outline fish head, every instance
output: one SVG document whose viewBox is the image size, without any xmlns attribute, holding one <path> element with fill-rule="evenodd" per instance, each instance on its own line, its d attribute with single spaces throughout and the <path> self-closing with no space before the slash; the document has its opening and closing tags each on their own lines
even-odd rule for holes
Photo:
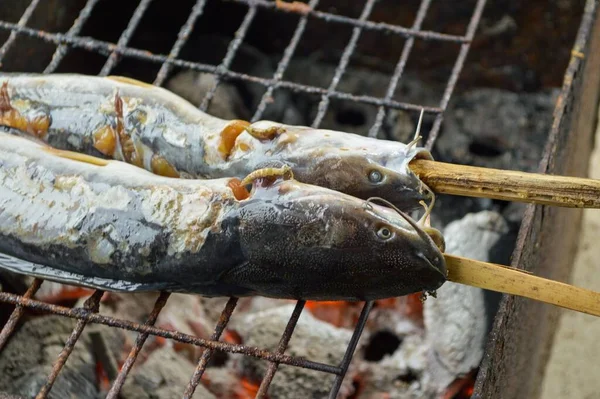
<svg viewBox="0 0 600 399">
<path fill-rule="evenodd" d="M 369 300 L 401 296 L 420 291 L 434 291 L 445 282 L 447 273 L 441 245 L 443 239 L 437 230 L 421 228 L 405 214 L 333 190 L 301 183 L 293 179 L 280 179 L 265 186 L 255 185 L 249 198 L 240 204 L 239 235 L 242 248 L 249 263 L 235 277 L 235 283 L 245 284 L 252 289 L 265 295 L 283 298 L 319 300 Z"/>
<path fill-rule="evenodd" d="M 429 159 L 427 150 L 422 149 L 422 151 L 407 155 L 399 153 L 394 160 L 394 155 L 386 156 L 377 156 L 377 154 L 360 153 L 356 154 L 341 154 L 331 151 L 325 156 L 314 161 L 311 169 L 299 167 L 298 169 L 304 169 L 305 173 L 299 172 L 298 177 L 302 181 L 309 181 L 313 184 L 334 189 L 362 199 L 374 197 L 381 197 L 391 202 L 397 207 L 408 213 L 421 207 L 420 201 L 431 202 L 432 194 L 414 172 L 407 166 L 412 159 Z M 311 178 L 305 177 L 309 173 Z"/>
<path fill-rule="evenodd" d="M 391 202 L 397 207 L 406 212 L 418 209 L 421 201 L 429 202 L 432 197 L 431 193 L 415 173 L 409 167 L 410 162 L 417 159 L 433 160 L 432 154 L 425 148 L 393 141 L 378 139 L 345 132 L 299 126 L 292 126 L 263 121 L 251 125 L 253 130 L 278 132 L 270 138 L 260 141 L 260 152 L 270 154 L 269 159 L 282 161 L 293 167 L 296 179 L 304 183 L 316 185 L 339 191 L 364 199 L 375 197 L 381 197 Z"/>
</svg>

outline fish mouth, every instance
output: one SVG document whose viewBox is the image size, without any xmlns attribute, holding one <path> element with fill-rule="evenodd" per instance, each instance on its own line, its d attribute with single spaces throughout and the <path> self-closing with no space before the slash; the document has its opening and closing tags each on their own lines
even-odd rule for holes
<svg viewBox="0 0 600 399">
<path fill-rule="evenodd" d="M 444 279 L 444 281 L 447 277 L 447 269 L 445 261 L 443 255 L 439 258 L 435 258 L 433 262 L 430 259 L 426 258 L 427 263 L 441 275 Z"/>
<path fill-rule="evenodd" d="M 436 290 L 447 281 L 447 270 L 445 262 L 443 256 L 441 256 L 441 259 L 434 260 L 430 259 L 423 255 L 422 258 L 428 265 L 428 276 L 423 279 L 427 282 L 425 290 Z"/>
</svg>

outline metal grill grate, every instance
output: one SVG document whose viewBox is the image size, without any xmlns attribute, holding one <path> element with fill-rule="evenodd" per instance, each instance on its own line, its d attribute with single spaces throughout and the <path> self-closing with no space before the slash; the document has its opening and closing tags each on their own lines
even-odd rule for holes
<svg viewBox="0 0 600 399">
<path fill-rule="evenodd" d="M 31 28 L 27 26 L 40 1 L 32 0 L 17 24 L 0 20 L 0 30 L 10 31 L 9 37 L 0 49 L 0 65 L 19 35 L 35 37 L 55 45 L 56 49 L 44 72 L 53 73 L 71 49 L 78 48 L 108 57 L 99 75 L 109 75 L 122 58 L 130 58 L 161 65 L 153 84 L 162 86 L 173 66 L 214 74 L 218 78 L 203 100 L 200 107 L 204 112 L 208 107 L 222 78 L 252 82 L 265 86 L 266 90 L 251 120 L 260 120 L 274 91 L 283 88 L 293 91 L 321 95 L 317 114 L 312 123 L 313 128 L 319 126 L 332 99 L 378 105 L 378 113 L 368 135 L 375 137 L 381 126 L 388 108 L 424 112 L 435 117 L 426 145 L 431 150 L 439 133 L 443 115 L 463 66 L 486 1 L 477 0 L 464 37 L 420 29 L 430 7 L 431 0 L 422 0 L 412 27 L 408 28 L 368 20 L 376 0 L 366 0 L 359 19 L 316 10 L 320 0 L 309 0 L 312 11 L 302 14 L 272 78 L 252 76 L 229 70 L 234 58 L 259 10 L 277 8 L 275 1 L 253 0 L 228 0 L 247 6 L 247 11 L 222 61 L 218 66 L 188 61 L 178 58 L 204 9 L 208 0 L 198 0 L 192 9 L 168 55 L 154 54 L 145 50 L 129 47 L 129 42 L 153 0 L 141 0 L 116 44 L 79 35 L 100 0 L 88 0 L 71 27 L 66 33 L 53 33 Z M 214 351 L 237 353 L 264 359 L 270 363 L 256 397 L 264 397 L 279 365 L 284 364 L 316 370 L 336 375 L 329 397 L 335 398 L 339 390 L 374 302 L 365 303 L 341 364 L 335 366 L 289 356 L 284 353 L 304 306 L 305 301 L 298 301 L 276 351 L 271 352 L 257 348 L 225 343 L 219 340 L 237 304 L 237 298 L 231 298 L 225 307 L 210 339 L 206 340 L 182 333 L 157 328 L 153 326 L 170 294 L 162 293 L 156 301 L 153 311 L 144 325 L 97 314 L 103 291 L 97 291 L 87 299 L 83 308 L 67 308 L 31 299 L 43 282 L 37 278 L 23 296 L 0 292 L 0 302 L 17 305 L 0 334 L 0 350 L 4 347 L 26 308 L 77 319 L 77 323 L 37 398 L 46 397 L 87 323 L 98 323 L 138 332 L 138 336 L 107 397 L 116 398 L 142 347 L 150 334 L 205 348 L 183 396 L 191 399 Z M 343 52 L 331 83 L 326 89 L 283 80 L 283 76 L 307 28 L 307 23 L 311 18 L 352 27 L 352 34 Z M 459 43 L 460 49 L 438 106 L 434 107 L 392 100 L 394 93 L 408 61 L 415 39 Z M 378 31 L 406 39 L 384 98 L 340 92 L 337 87 L 347 68 L 362 32 L 367 30 Z M 282 13 L 294 11 L 278 10 Z"/>
</svg>

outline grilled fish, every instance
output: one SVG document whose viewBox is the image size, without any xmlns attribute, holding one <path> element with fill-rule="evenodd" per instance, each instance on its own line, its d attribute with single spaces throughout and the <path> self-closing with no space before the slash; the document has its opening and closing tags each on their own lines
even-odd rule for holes
<svg viewBox="0 0 600 399">
<path fill-rule="evenodd" d="M 407 165 L 414 159 L 432 159 L 430 152 L 424 148 L 336 131 L 280 124 L 270 121 L 249 122 L 240 120 L 223 120 L 204 113 L 182 98 L 162 88 L 123 77 L 99 77 L 70 74 L 44 75 L 40 74 L 0 73 L 0 124 L 15 128 L 36 136 L 58 149 L 69 150 L 126 162 L 163 176 L 212 179 L 232 176 L 241 179 L 253 171 L 266 167 L 289 165 L 298 181 L 339 191 L 361 198 L 383 197 L 406 212 L 420 208 L 420 201 L 431 199 L 431 194 Z"/>
<path fill-rule="evenodd" d="M 441 235 L 436 229 L 422 228 L 404 214 L 330 189 L 298 182 L 291 174 L 272 171 L 253 175 L 251 191 L 246 191 L 237 178 L 198 179 L 176 179 L 157 175 L 127 163 L 56 149 L 40 141 L 11 134 L 9 127 L 0 129 L 0 267 L 20 273 L 60 282 L 113 291 L 168 291 L 200 294 L 206 296 L 263 296 L 288 299 L 326 300 L 368 300 L 400 296 L 415 292 L 438 289 L 446 280 L 445 260 L 438 245 Z"/>
</svg>

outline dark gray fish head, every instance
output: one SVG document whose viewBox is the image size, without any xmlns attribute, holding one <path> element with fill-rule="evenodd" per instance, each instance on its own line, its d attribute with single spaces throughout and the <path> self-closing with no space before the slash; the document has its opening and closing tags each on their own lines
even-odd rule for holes
<svg viewBox="0 0 600 399">
<path fill-rule="evenodd" d="M 408 212 L 421 208 L 420 201 L 428 202 L 432 201 L 432 194 L 414 172 L 407 166 L 412 159 L 431 159 L 429 152 L 423 149 L 411 150 L 409 155 L 402 154 L 386 156 L 376 156 L 376 154 L 369 154 L 338 157 L 332 154 L 318 160 L 318 173 L 314 184 L 330 188 L 363 199 L 374 197 L 381 197 L 389 201 L 402 210 Z M 299 179 L 303 179 L 300 174 Z"/>
<path fill-rule="evenodd" d="M 298 181 L 329 188 L 363 199 L 374 197 L 381 197 L 391 202 L 397 207 L 406 212 L 420 208 L 420 201 L 430 202 L 431 195 L 417 175 L 409 167 L 410 162 L 416 159 L 433 160 L 431 153 L 425 148 L 393 141 L 383 140 L 335 131 L 291 126 L 284 126 L 285 132 L 273 140 L 279 140 L 274 147 L 276 157 L 278 151 L 290 153 L 289 160 Z"/>
<path fill-rule="evenodd" d="M 421 291 L 435 290 L 445 282 L 447 273 L 443 255 L 436 242 L 444 242 L 437 230 L 425 231 L 409 218 L 387 208 L 335 191 L 290 180 L 280 179 L 263 186 L 255 183 L 250 198 L 241 204 L 239 228 L 241 247 L 249 264 L 228 276 L 229 282 L 242 284 L 265 295 L 283 298 L 321 300 L 369 300 L 401 296 Z"/>
</svg>

